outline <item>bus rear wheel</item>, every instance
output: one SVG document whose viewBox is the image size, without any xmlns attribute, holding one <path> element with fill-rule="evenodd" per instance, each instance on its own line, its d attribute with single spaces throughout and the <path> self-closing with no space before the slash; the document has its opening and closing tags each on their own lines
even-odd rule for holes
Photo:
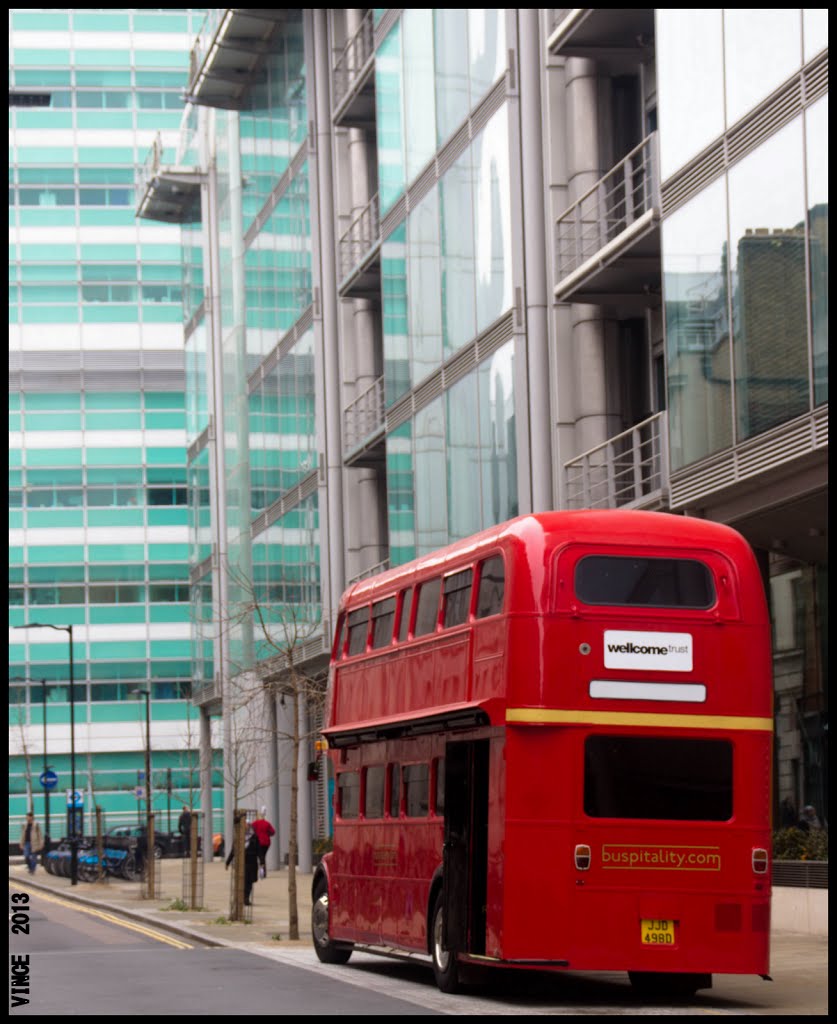
<svg viewBox="0 0 837 1024">
<path fill-rule="evenodd" d="M 443 930 L 444 914 L 442 889 L 436 895 L 431 916 L 431 953 L 433 970 L 436 983 L 440 991 L 450 994 L 454 994 L 460 990 L 461 984 L 459 966 L 454 952 L 445 948 L 443 942 Z"/>
<path fill-rule="evenodd" d="M 639 996 L 650 998 L 667 998 L 679 1000 L 691 1000 L 698 990 L 712 987 L 712 974 L 703 974 L 629 971 L 628 974 L 632 987 Z"/>
<path fill-rule="evenodd" d="M 346 964 L 350 958 L 353 950 L 352 944 L 335 944 L 329 937 L 329 910 L 328 885 L 325 877 L 321 877 L 316 885 L 313 897 L 312 910 L 312 939 L 316 954 L 320 961 L 327 964 Z"/>
</svg>

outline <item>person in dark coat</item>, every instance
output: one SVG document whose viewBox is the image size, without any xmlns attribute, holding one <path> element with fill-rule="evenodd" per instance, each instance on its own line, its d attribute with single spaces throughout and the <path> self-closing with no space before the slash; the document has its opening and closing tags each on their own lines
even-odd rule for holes
<svg viewBox="0 0 837 1024">
<path fill-rule="evenodd" d="M 245 843 L 244 866 L 244 905 L 251 906 L 251 896 L 252 888 L 258 877 L 259 863 L 259 847 L 258 838 L 255 832 L 249 829 Z M 225 869 L 228 869 L 236 851 L 234 842 L 225 863 Z"/>
<path fill-rule="evenodd" d="M 188 808 L 184 805 L 178 821 L 178 829 L 183 841 L 183 856 L 189 856 L 190 852 L 191 827 L 192 815 Z"/>
</svg>

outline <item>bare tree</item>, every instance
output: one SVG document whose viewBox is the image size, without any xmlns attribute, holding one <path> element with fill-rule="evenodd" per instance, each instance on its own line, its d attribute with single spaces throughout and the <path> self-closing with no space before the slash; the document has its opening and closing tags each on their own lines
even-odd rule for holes
<svg viewBox="0 0 837 1024">
<path fill-rule="evenodd" d="M 322 654 L 320 610 L 318 602 L 311 601 L 298 604 L 268 601 L 268 596 L 236 570 L 230 570 L 242 599 L 238 603 L 238 621 L 246 620 L 253 627 L 253 650 L 257 665 L 255 676 L 259 685 L 253 685 L 254 672 L 242 673 L 241 678 L 250 677 L 242 707 L 259 710 L 258 726 L 251 719 L 250 726 L 240 738 L 243 743 L 233 742 L 233 756 L 243 762 L 238 767 L 252 770 L 253 746 L 285 740 L 290 761 L 290 809 L 288 827 L 288 860 L 289 938 L 299 939 L 299 924 L 296 869 L 299 858 L 299 801 L 300 787 L 299 768 L 302 753 L 317 733 L 322 719 L 326 686 L 326 662 L 321 658 L 314 660 L 309 655 L 312 647 Z M 265 692 L 274 707 L 277 697 L 288 709 L 289 727 L 285 730 L 276 725 L 272 715 L 266 724 L 262 713 L 263 702 L 254 699 Z"/>
<path fill-rule="evenodd" d="M 24 774 L 27 798 L 27 808 L 34 811 L 31 757 L 27 736 L 25 705 L 15 704 L 15 711 L 16 723 L 19 735 L 19 749 L 23 756 L 25 768 Z"/>
</svg>

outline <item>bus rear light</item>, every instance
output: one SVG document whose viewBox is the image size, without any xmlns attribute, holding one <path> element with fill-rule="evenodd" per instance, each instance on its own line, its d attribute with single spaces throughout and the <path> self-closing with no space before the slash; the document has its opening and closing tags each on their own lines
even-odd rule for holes
<svg viewBox="0 0 837 1024">
<path fill-rule="evenodd" d="M 752 865 L 754 873 L 759 874 L 766 874 L 767 872 L 769 863 L 767 850 L 762 848 L 754 848 L 752 852 Z"/>
<path fill-rule="evenodd" d="M 589 869 L 591 861 L 591 849 L 588 845 L 580 844 L 575 847 L 574 856 L 576 868 L 581 871 L 585 871 Z"/>
</svg>

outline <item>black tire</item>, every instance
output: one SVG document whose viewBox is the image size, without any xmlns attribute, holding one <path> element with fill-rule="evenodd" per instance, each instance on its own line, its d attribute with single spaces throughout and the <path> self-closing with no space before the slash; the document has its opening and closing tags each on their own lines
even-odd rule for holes
<svg viewBox="0 0 837 1024">
<path fill-rule="evenodd" d="M 121 862 L 120 871 L 121 876 L 129 881 L 138 881 L 141 876 L 141 870 L 138 866 L 135 856 L 129 853 Z"/>
<path fill-rule="evenodd" d="M 153 853 L 154 859 L 161 859 L 163 856 L 163 850 L 161 845 L 155 843 L 153 849 Z"/>
<path fill-rule="evenodd" d="M 704 974 L 653 972 L 641 972 L 629 971 L 628 975 L 633 989 L 640 997 L 654 999 L 669 999 L 684 1001 L 693 999 L 698 990 L 712 987 L 712 975 Z"/>
<path fill-rule="evenodd" d="M 341 965 L 347 963 L 353 953 L 353 946 L 347 943 L 337 944 L 330 939 L 329 932 L 329 920 L 328 887 L 326 877 L 321 877 L 316 884 L 313 896 L 312 909 L 312 940 L 317 957 L 323 963 Z"/>
<path fill-rule="evenodd" d="M 440 887 L 435 898 L 430 918 L 430 950 L 434 975 L 437 986 L 441 991 L 447 994 L 454 994 L 461 990 L 461 982 L 459 966 L 454 952 L 444 948 L 442 941 L 443 927 L 443 893 Z"/>
</svg>

